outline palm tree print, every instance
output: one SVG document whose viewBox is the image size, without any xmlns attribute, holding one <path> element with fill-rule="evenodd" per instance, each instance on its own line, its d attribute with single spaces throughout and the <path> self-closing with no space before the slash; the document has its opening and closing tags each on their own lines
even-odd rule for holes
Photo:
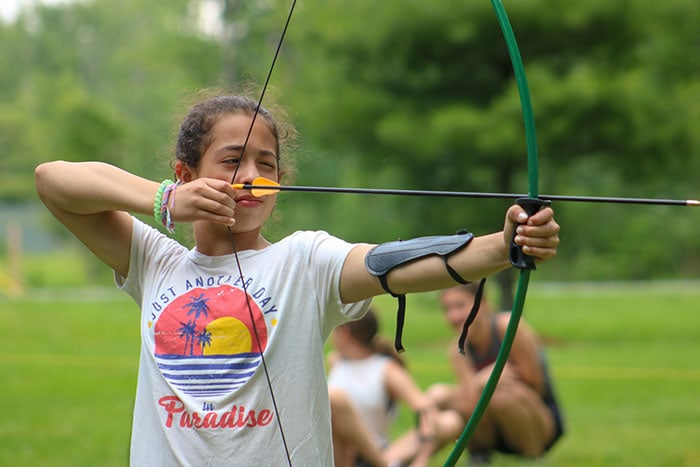
<svg viewBox="0 0 700 467">
<path fill-rule="evenodd" d="M 197 342 L 202 352 L 203 355 L 205 347 L 212 345 L 211 344 L 211 332 L 207 331 L 206 328 L 204 330 L 198 333 L 197 334 Z"/>
<path fill-rule="evenodd" d="M 202 316 L 208 317 L 208 298 L 205 298 L 203 293 L 196 297 L 192 297 L 185 307 L 188 309 L 187 314 L 189 316 L 194 315 L 194 317 L 186 323 L 181 322 L 181 327 L 177 330 L 181 332 L 180 337 L 185 337 L 184 353 L 194 356 L 195 342 L 203 350 L 207 345 L 211 345 L 211 334 L 205 330 L 198 332 L 196 328 L 198 319 Z"/>
<path fill-rule="evenodd" d="M 196 328 L 196 321 L 192 320 L 185 323 L 181 322 L 181 327 L 177 329 L 180 333 L 180 337 L 185 337 L 185 342 L 184 353 L 189 353 L 190 356 L 194 355 L 194 348 L 195 336 L 197 335 Z"/>
<path fill-rule="evenodd" d="M 204 299 L 204 294 L 201 294 L 197 297 L 192 297 L 189 302 L 185 306 L 189 309 L 187 313 L 188 316 L 194 313 L 194 321 L 196 322 L 201 315 L 208 316 L 208 307 L 207 303 L 209 300 L 208 298 Z"/>
</svg>

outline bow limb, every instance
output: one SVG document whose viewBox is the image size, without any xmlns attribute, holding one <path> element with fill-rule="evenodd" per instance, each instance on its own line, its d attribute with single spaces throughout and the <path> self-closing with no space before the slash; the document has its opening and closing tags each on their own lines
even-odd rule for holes
<svg viewBox="0 0 700 467">
<path fill-rule="evenodd" d="M 530 277 L 530 269 L 521 269 L 510 319 L 496 360 L 491 374 L 465 428 L 456 443 L 444 465 L 448 467 L 454 466 L 466 448 L 492 397 L 509 355 L 522 314 Z M 501 0 L 491 0 L 506 43 L 511 60 L 518 88 L 525 127 L 527 146 L 528 170 L 528 197 L 535 200 L 539 193 L 539 168 L 535 125 L 530 96 L 523 64 L 513 30 Z"/>
</svg>

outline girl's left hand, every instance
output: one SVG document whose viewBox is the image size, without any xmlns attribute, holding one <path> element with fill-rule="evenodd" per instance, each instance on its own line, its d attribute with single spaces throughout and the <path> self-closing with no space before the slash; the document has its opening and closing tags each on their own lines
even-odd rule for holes
<svg viewBox="0 0 700 467">
<path fill-rule="evenodd" d="M 554 219 L 554 212 L 550 207 L 546 207 L 529 217 L 523 208 L 518 205 L 513 205 L 507 210 L 504 231 L 504 242 L 508 248 L 515 233 L 515 243 L 521 246 L 525 254 L 535 257 L 539 261 L 549 260 L 555 256 L 560 239 L 558 235 L 560 227 Z"/>
</svg>

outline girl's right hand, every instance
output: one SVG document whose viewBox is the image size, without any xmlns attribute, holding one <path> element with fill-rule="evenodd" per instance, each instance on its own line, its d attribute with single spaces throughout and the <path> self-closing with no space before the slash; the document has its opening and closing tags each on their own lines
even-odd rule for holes
<svg viewBox="0 0 700 467">
<path fill-rule="evenodd" d="M 209 178 L 198 178 L 189 182 L 178 185 L 171 197 L 169 205 L 173 222 L 191 222 L 203 220 L 228 226 L 232 226 L 235 222 L 234 218 L 235 210 L 234 190 L 227 181 Z"/>
</svg>

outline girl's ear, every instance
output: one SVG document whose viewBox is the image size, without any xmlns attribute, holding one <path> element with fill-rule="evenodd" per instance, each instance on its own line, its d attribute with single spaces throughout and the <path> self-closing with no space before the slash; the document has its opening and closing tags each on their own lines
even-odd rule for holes
<svg viewBox="0 0 700 467">
<path fill-rule="evenodd" d="M 185 164 L 178 160 L 175 164 L 174 168 L 177 179 L 183 183 L 189 182 L 196 178 L 192 170 L 189 166 Z"/>
</svg>

